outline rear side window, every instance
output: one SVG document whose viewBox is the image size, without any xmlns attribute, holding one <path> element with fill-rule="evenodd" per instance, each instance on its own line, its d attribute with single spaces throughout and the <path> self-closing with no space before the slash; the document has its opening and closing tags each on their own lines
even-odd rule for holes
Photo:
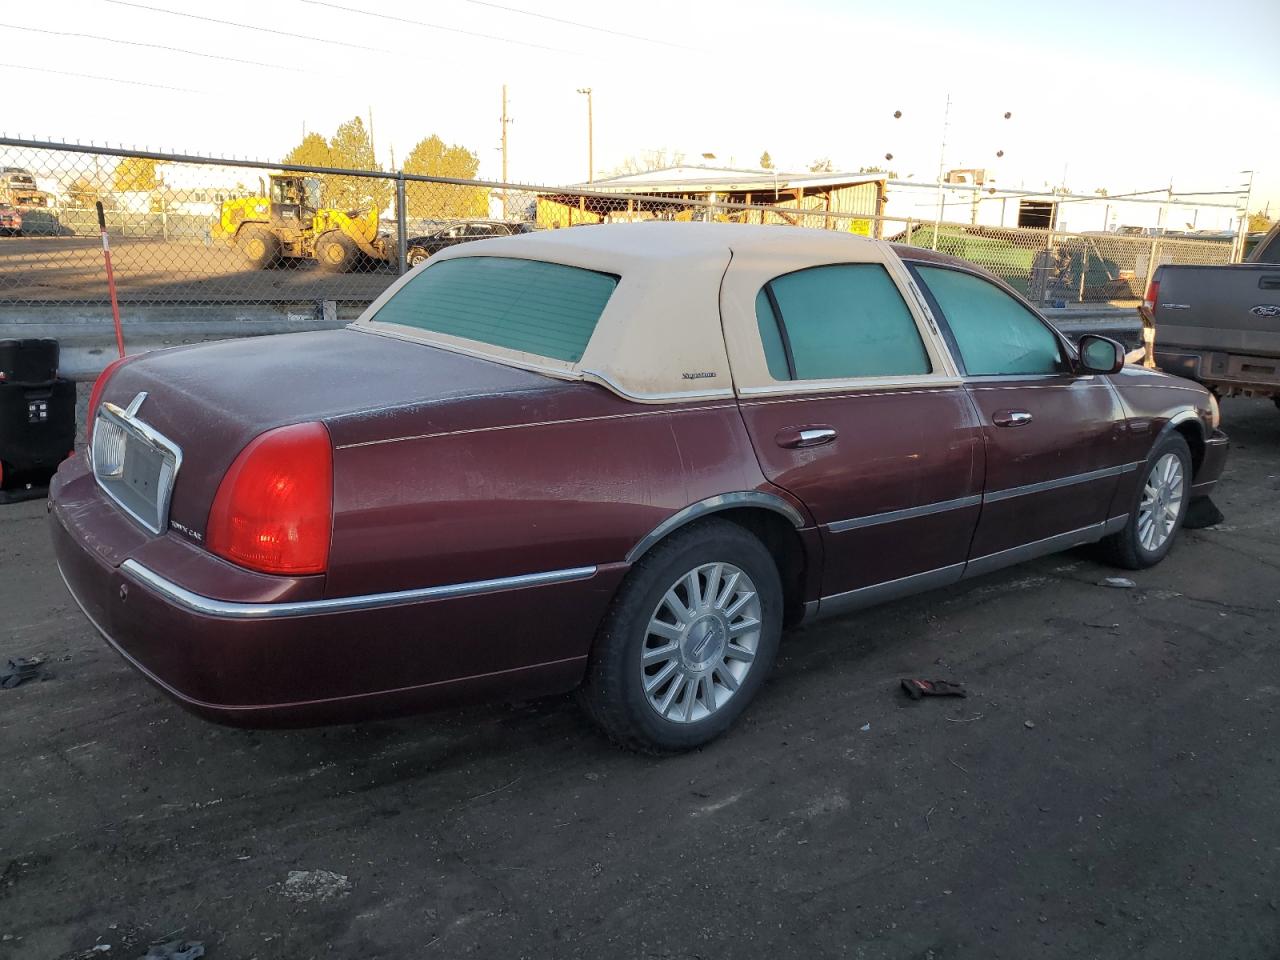
<svg viewBox="0 0 1280 960">
<path fill-rule="evenodd" d="M 501 257 L 464 257 L 444 260 L 427 267 L 390 298 L 371 318 L 375 322 L 398 324 L 573 363 L 580 361 L 599 319 L 619 280 L 616 276 L 556 263 Z"/>
<path fill-rule="evenodd" d="M 757 320 L 770 375 L 776 380 L 835 379 L 930 374 L 931 364 L 912 315 L 885 268 L 878 264 L 837 264 L 806 269 L 775 278 L 761 290 L 756 302 Z"/>
<path fill-rule="evenodd" d="M 959 271 L 917 264 L 916 270 L 937 301 L 953 334 L 968 375 L 1031 375 L 1056 373 L 1060 370 L 1062 358 L 1058 340 L 1039 318 L 1008 294 L 987 280 Z"/>
</svg>

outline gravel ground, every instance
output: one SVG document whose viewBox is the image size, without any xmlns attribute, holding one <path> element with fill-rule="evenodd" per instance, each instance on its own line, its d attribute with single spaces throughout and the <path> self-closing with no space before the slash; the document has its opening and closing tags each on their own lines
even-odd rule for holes
<svg viewBox="0 0 1280 960">
<path fill-rule="evenodd" d="M 1267 402 L 1227 401 L 1223 413 L 1235 446 L 1216 499 L 1228 518 L 1216 529 L 1186 533 L 1164 565 L 1132 575 L 1134 590 L 1098 586 L 1110 572 L 1081 550 L 788 635 L 776 675 L 736 730 L 703 751 L 661 761 L 620 752 L 601 740 L 566 697 L 308 732 L 247 732 L 214 727 L 181 712 L 104 646 L 71 603 L 53 567 L 41 502 L 0 507 L 0 656 L 46 656 L 49 677 L 0 694 L 0 958 L 141 957 L 154 939 L 201 939 L 209 960 L 452 957 L 1230 958 L 1280 957 L 1280 414 Z M 946 677 L 968 683 L 969 699 L 908 702 L 896 687 L 900 676 Z"/>
</svg>

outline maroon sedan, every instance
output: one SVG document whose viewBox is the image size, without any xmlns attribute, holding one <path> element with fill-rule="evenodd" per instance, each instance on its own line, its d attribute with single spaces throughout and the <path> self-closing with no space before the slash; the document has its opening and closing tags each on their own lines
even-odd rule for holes
<svg viewBox="0 0 1280 960">
<path fill-rule="evenodd" d="M 1212 395 L 1192 383 L 1125 363 L 1118 343 L 1089 335 L 1073 346 L 1009 288 L 957 259 L 834 233 L 775 227 L 662 223 L 537 233 L 450 247 L 400 279 L 349 329 L 167 349 L 113 364 L 93 387 L 90 454 L 64 463 L 51 490 L 51 529 L 63 578 L 91 621 L 126 659 L 182 704 L 211 719 L 248 726 L 334 722 L 502 695 L 523 697 L 579 688 L 584 706 L 618 742 L 657 751 L 693 747 L 721 733 L 755 696 L 772 665 L 783 626 L 971 578 L 1016 562 L 1095 541 L 1122 567 L 1147 567 L 1167 555 L 1191 499 L 1210 492 L 1228 451 Z"/>
</svg>

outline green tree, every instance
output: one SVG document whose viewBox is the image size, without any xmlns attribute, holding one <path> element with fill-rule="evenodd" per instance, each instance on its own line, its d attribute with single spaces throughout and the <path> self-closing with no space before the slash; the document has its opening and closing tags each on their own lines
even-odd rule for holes
<svg viewBox="0 0 1280 960">
<path fill-rule="evenodd" d="M 372 141 L 362 119 L 358 116 L 339 125 L 333 137 L 327 141 L 319 133 L 310 133 L 284 157 L 283 163 L 360 170 L 381 170 L 376 161 Z M 329 175 L 319 175 L 322 185 L 322 204 L 327 207 L 363 213 L 371 207 L 384 210 L 392 195 L 392 185 L 388 179 Z"/>
<path fill-rule="evenodd" d="M 1259 211 L 1249 215 L 1248 222 L 1248 232 L 1265 232 L 1270 229 L 1272 222 L 1268 216 L 1264 213 Z"/>
<path fill-rule="evenodd" d="M 881 174 L 891 178 L 896 178 L 900 175 L 895 171 L 875 165 L 869 166 L 861 166 L 857 172 L 861 174 Z"/>
<path fill-rule="evenodd" d="M 113 171 L 113 189 L 118 192 L 150 192 L 161 186 L 156 173 L 156 160 L 136 157 L 123 157 Z"/>
<path fill-rule="evenodd" d="M 327 141 L 320 134 L 312 132 L 305 135 L 302 141 L 283 158 L 283 163 L 288 164 L 315 166 L 334 166 L 333 158 Z"/>
<path fill-rule="evenodd" d="M 761 155 L 759 159 L 759 165 L 761 169 L 768 170 L 776 169 L 769 152 L 766 149 Z"/>
<path fill-rule="evenodd" d="M 451 184 L 429 183 L 411 181 L 406 184 L 406 199 L 409 216 L 414 218 L 447 219 L 485 216 L 488 211 L 488 189 Z M 404 173 L 458 179 L 476 179 L 480 161 L 477 154 L 460 145 L 446 145 L 440 137 L 434 134 L 416 143 L 403 164 Z"/>
<path fill-rule="evenodd" d="M 824 173 L 834 172 L 834 167 L 832 161 L 826 157 L 814 160 L 809 166 L 809 172 Z"/>
</svg>

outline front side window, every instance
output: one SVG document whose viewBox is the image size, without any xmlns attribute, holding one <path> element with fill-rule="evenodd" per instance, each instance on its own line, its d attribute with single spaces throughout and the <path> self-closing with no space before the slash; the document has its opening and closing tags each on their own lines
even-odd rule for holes
<svg viewBox="0 0 1280 960">
<path fill-rule="evenodd" d="M 968 375 L 1040 375 L 1060 372 L 1063 360 L 1058 339 L 1037 316 L 1000 288 L 984 279 L 961 271 L 917 264 L 916 271 L 935 298 L 952 332 Z"/>
<path fill-rule="evenodd" d="M 770 375 L 776 380 L 834 379 L 925 375 L 933 370 L 912 314 L 885 268 L 878 264 L 837 264 L 806 269 L 772 279 L 759 293 L 756 303 L 757 321 Z"/>
<path fill-rule="evenodd" d="M 413 277 L 379 308 L 370 320 L 416 328 L 568 362 L 579 362 L 618 280 L 616 276 L 556 263 L 501 257 L 464 257 L 439 261 Z"/>
</svg>

